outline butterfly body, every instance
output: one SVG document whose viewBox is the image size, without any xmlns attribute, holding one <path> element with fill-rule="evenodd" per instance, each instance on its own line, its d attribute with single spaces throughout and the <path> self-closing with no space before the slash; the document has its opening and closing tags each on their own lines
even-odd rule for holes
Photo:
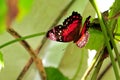
<svg viewBox="0 0 120 80">
<path fill-rule="evenodd" d="M 84 43 L 88 40 L 89 34 L 87 31 L 89 24 L 89 19 L 90 17 L 87 18 L 85 22 L 82 31 L 81 29 L 81 33 L 80 30 L 82 27 L 82 17 L 79 13 L 75 12 L 73 12 L 71 16 L 66 19 L 65 20 L 62 25 L 59 25 L 55 27 L 47 32 L 47 37 L 52 40 L 55 41 L 64 42 L 68 42 L 72 41 L 76 43 L 78 46 L 79 48 L 80 46 L 80 49 L 82 44 L 82 48 L 86 43 Z"/>
</svg>

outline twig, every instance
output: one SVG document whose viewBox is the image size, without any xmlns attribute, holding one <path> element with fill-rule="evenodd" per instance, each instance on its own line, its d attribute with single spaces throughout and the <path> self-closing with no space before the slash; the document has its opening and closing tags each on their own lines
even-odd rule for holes
<svg viewBox="0 0 120 80">
<path fill-rule="evenodd" d="M 109 69 L 110 69 L 112 65 L 111 61 L 106 67 L 100 74 L 97 79 L 97 80 L 101 80 L 102 78 Z M 115 61 L 117 61 L 117 58 L 115 58 Z"/>
<path fill-rule="evenodd" d="M 37 68 L 38 68 L 39 72 L 40 73 L 43 80 L 46 80 L 46 75 L 42 62 L 42 60 L 38 58 L 38 57 L 29 45 L 25 40 L 23 40 L 19 42 L 23 45 L 23 46 L 29 53 L 33 59 L 35 63 Z M 14 37 L 17 38 L 21 38 L 21 37 L 14 29 L 9 27 L 8 29 L 7 27 L 7 31 Z M 20 78 L 16 80 L 21 80 L 21 78 Z"/>
<path fill-rule="evenodd" d="M 30 35 L 29 35 L 19 38 L 9 41 L 1 45 L 0 44 L 0 49 L 1 49 L 7 46 L 16 42 L 18 42 L 22 40 L 24 40 L 35 37 L 43 35 L 45 35 L 46 32 L 40 32 L 42 33 L 38 33 Z"/>
<path fill-rule="evenodd" d="M 106 47 L 101 51 L 100 55 L 101 54 L 99 57 L 97 63 L 96 61 L 95 69 L 93 71 L 92 75 L 91 80 L 97 80 L 97 77 L 100 71 L 101 65 L 102 67 L 103 61 L 104 61 L 107 56 L 108 58 L 108 54 L 107 47 Z"/>
<path fill-rule="evenodd" d="M 94 57 L 90 65 L 86 70 L 84 74 L 81 79 L 82 80 L 86 80 L 86 79 L 91 71 L 94 67 L 97 61 L 100 56 L 101 54 L 102 56 L 101 51 L 103 51 L 104 47 L 101 47 Z"/>
<path fill-rule="evenodd" d="M 56 19 L 50 28 L 56 25 L 57 25 L 57 24 L 63 16 L 65 13 L 65 12 L 69 11 L 68 10 L 76 0 L 72 0 L 61 13 Z M 31 57 L 28 62 L 26 64 L 18 77 L 18 78 L 22 78 L 25 74 L 26 72 L 29 68 L 33 62 L 33 59 Z M 38 46 L 36 50 L 35 51 L 37 55 L 40 51 L 42 47 L 46 41 L 47 40 L 46 37 L 47 36 L 45 36 L 42 41 L 41 43 L 43 44 L 39 45 Z"/>
<path fill-rule="evenodd" d="M 17 79 L 19 80 L 23 78 L 23 77 L 30 67 L 33 62 L 33 58 L 31 57 L 26 64 L 20 73 Z M 38 54 L 42 47 L 45 43 L 46 41 L 46 39 L 45 39 L 44 43 L 43 43 L 35 50 L 36 54 Z"/>
</svg>

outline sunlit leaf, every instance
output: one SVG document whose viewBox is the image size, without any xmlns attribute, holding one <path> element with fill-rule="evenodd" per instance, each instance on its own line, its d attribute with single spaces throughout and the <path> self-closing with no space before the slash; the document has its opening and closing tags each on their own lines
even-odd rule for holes
<svg viewBox="0 0 120 80">
<path fill-rule="evenodd" d="M 5 30 L 5 18 L 7 9 L 6 5 L 6 1 L 4 0 L 0 0 L 0 33 L 4 32 Z"/>
<path fill-rule="evenodd" d="M 58 69 L 51 67 L 47 67 L 45 68 L 47 75 L 47 80 L 70 80 L 62 74 Z"/>
<path fill-rule="evenodd" d="M 113 30 L 115 28 L 114 32 L 119 34 L 120 32 L 120 5 L 119 7 L 120 3 L 119 0 L 115 0 L 115 1 L 112 6 L 110 10 L 109 17 L 110 19 L 111 17 L 110 24 L 112 28 L 113 26 Z M 118 35 L 116 36 L 115 37 L 118 42 L 120 41 L 120 36 Z"/>
<path fill-rule="evenodd" d="M 120 3 L 119 0 L 115 0 L 115 1 L 111 7 L 110 10 L 109 14 L 109 18 L 111 18 L 110 23 L 109 21 L 110 27 L 115 27 L 116 23 L 117 23 L 116 19 L 118 19 L 118 18 L 120 15 L 119 16 L 120 12 L 120 5 L 119 7 Z M 119 26 L 118 25 L 118 27 L 119 27 Z"/>
<path fill-rule="evenodd" d="M 112 6 L 110 10 L 110 12 L 109 16 L 111 17 L 115 15 L 116 13 L 120 12 L 120 5 L 119 7 L 120 3 L 119 0 L 115 0 L 115 1 Z"/>
<path fill-rule="evenodd" d="M 3 67 L 4 69 L 4 64 L 3 57 L 2 53 L 0 51 L 0 71 Z"/>
<path fill-rule="evenodd" d="M 21 20 L 30 10 L 32 6 L 33 0 L 19 0 L 18 6 L 19 10 L 19 11 L 18 15 L 17 20 Z"/>
<path fill-rule="evenodd" d="M 103 46 L 104 42 L 104 37 L 101 31 L 93 29 L 90 29 L 89 32 L 90 35 L 88 43 L 87 42 L 86 48 L 90 49 L 94 49 L 97 50 L 101 48 Z M 92 46 L 91 47 L 91 45 L 92 45 Z"/>
</svg>

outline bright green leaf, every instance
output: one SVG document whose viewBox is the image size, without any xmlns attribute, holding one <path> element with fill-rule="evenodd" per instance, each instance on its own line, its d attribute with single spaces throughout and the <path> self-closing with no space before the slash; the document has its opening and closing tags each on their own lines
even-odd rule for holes
<svg viewBox="0 0 120 80">
<path fill-rule="evenodd" d="M 110 10 L 109 17 L 109 18 L 113 17 L 117 17 L 115 16 L 119 17 L 120 11 L 120 5 L 119 7 L 120 3 L 119 0 L 115 0 L 115 1 L 112 6 Z M 116 22 L 116 18 L 115 20 L 114 18 L 110 20 L 109 25 L 111 27 L 115 27 Z"/>
<path fill-rule="evenodd" d="M 4 32 L 5 30 L 5 17 L 7 9 L 6 5 L 6 1 L 4 0 L 0 0 L 0 33 Z"/>
<path fill-rule="evenodd" d="M 88 43 L 87 42 L 86 48 L 90 49 L 94 49 L 97 50 L 101 48 L 103 46 L 104 42 L 104 37 L 101 31 L 96 30 L 94 29 L 90 29 L 89 32 L 90 35 Z M 91 47 L 91 45 L 92 45 L 92 46 Z"/>
<path fill-rule="evenodd" d="M 115 15 L 116 13 L 120 12 L 120 5 L 119 7 L 120 3 L 119 0 L 115 0 L 115 1 L 112 6 L 110 10 L 110 14 L 109 15 L 110 17 Z"/>
<path fill-rule="evenodd" d="M 4 66 L 3 56 L 1 52 L 0 53 L 0 71 Z"/>
<path fill-rule="evenodd" d="M 114 37 L 118 40 L 120 40 L 120 24 L 120 18 L 118 18 L 117 25 L 115 32 L 115 33 L 119 34 L 119 35 L 117 35 Z"/>
<path fill-rule="evenodd" d="M 18 4 L 19 11 L 18 15 L 19 14 L 17 18 L 17 20 L 21 20 L 30 10 L 32 6 L 33 0 L 19 0 L 19 6 Z"/>
<path fill-rule="evenodd" d="M 46 67 L 45 69 L 47 74 L 47 80 L 70 80 L 62 74 L 57 68 L 50 67 Z"/>
</svg>

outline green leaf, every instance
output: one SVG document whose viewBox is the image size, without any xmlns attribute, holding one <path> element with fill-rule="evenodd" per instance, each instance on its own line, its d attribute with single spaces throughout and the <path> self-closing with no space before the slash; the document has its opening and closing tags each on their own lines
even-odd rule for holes
<svg viewBox="0 0 120 80">
<path fill-rule="evenodd" d="M 0 33 L 1 33 L 5 31 L 5 20 L 7 8 L 6 5 L 6 1 L 4 0 L 0 0 Z"/>
<path fill-rule="evenodd" d="M 89 40 L 86 46 L 86 48 L 90 49 L 94 49 L 97 50 L 101 48 L 103 46 L 104 42 L 104 37 L 101 31 L 93 29 L 89 29 L 89 33 L 90 35 Z M 91 47 L 91 45 L 92 45 L 92 46 Z"/>
<path fill-rule="evenodd" d="M 109 13 L 109 18 L 113 17 L 117 17 L 115 16 L 119 17 L 120 11 L 120 5 L 119 7 L 120 3 L 119 0 L 115 0 L 115 1 L 112 6 Z M 114 26 L 115 27 L 117 22 L 116 19 L 115 20 L 114 18 L 110 20 L 109 23 L 110 28 L 113 27 L 111 30 L 114 30 Z"/>
<path fill-rule="evenodd" d="M 115 1 L 112 6 L 110 10 L 109 18 L 110 17 L 111 17 L 115 15 L 116 13 L 120 12 L 120 5 L 119 7 L 120 3 L 119 0 L 115 0 Z"/>
<path fill-rule="evenodd" d="M 3 67 L 4 69 L 4 64 L 3 57 L 2 53 L 0 51 L 0 71 Z"/>
<path fill-rule="evenodd" d="M 62 74 L 57 68 L 50 67 L 46 67 L 45 69 L 47 74 L 47 80 L 70 80 Z"/>
<path fill-rule="evenodd" d="M 17 14 L 19 14 L 17 18 L 17 20 L 21 20 L 30 10 L 32 6 L 33 0 L 19 0 L 18 9 L 19 7 L 19 13 Z"/>
<path fill-rule="evenodd" d="M 115 33 L 119 34 L 119 35 L 115 35 L 115 37 L 118 41 L 119 39 L 118 43 L 120 40 L 120 18 L 118 18 L 117 22 L 117 26 L 115 30 Z"/>
</svg>

